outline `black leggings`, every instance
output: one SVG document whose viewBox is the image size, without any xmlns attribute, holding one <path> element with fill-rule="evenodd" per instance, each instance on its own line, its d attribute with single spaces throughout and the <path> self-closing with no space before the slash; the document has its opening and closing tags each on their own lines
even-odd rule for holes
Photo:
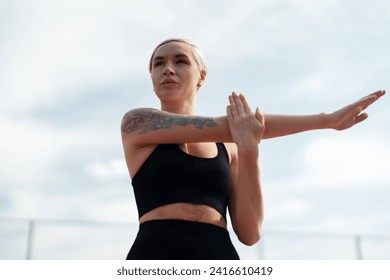
<svg viewBox="0 0 390 280">
<path fill-rule="evenodd" d="M 239 257 L 231 241 L 228 231 L 221 227 L 212 224 L 180 220 L 151 220 L 140 224 L 139 231 L 134 243 L 127 256 L 126 260 L 181 260 L 216 260 L 223 259 L 238 260 Z"/>
</svg>

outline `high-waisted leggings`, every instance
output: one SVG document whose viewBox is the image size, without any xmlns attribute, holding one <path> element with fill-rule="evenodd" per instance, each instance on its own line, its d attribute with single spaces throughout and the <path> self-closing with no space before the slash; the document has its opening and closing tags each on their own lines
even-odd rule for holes
<svg viewBox="0 0 390 280">
<path fill-rule="evenodd" d="M 231 241 L 228 230 L 212 224 L 198 222 L 179 220 L 151 220 L 140 224 L 139 231 L 135 240 L 127 256 L 126 260 L 182 260 L 212 260 L 225 259 L 238 260 L 239 257 Z"/>
</svg>

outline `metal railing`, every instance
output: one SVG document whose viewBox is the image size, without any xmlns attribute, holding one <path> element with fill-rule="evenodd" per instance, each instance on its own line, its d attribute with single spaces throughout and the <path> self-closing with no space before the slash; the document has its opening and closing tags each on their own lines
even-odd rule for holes
<svg viewBox="0 0 390 280">
<path fill-rule="evenodd" d="M 6 218 L 0 218 L 0 259 L 42 259 L 46 260 L 55 259 L 73 259 L 77 260 L 90 259 L 124 259 L 136 235 L 138 228 L 138 224 L 132 223 L 120 223 L 81 221 L 49 220 Z M 242 259 L 364 259 L 390 259 L 390 236 L 313 232 L 264 229 L 262 235 L 262 240 L 254 246 L 248 247 L 242 244 L 231 234 L 233 242 Z"/>
</svg>

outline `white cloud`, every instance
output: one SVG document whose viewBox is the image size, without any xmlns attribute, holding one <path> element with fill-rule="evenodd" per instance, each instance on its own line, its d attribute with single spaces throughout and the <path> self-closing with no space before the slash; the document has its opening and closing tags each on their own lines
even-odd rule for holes
<svg viewBox="0 0 390 280">
<path fill-rule="evenodd" d="M 129 178 L 128 170 L 126 166 L 126 164 L 123 158 L 119 158 L 121 159 L 113 159 L 106 162 L 98 161 L 99 162 L 94 162 L 89 165 L 86 167 L 86 171 L 89 175 L 94 177 L 98 179 L 104 179 L 108 180 L 118 178 Z"/>
<path fill-rule="evenodd" d="M 390 150 L 388 144 L 376 138 L 362 136 L 346 137 L 326 137 L 315 140 L 308 144 L 304 157 L 307 170 L 306 174 L 302 179 L 302 185 L 311 185 L 315 184 L 321 187 L 339 187 L 341 186 L 349 188 L 371 188 L 376 185 L 386 185 L 390 180 L 389 166 Z"/>
<path fill-rule="evenodd" d="M 32 185 L 37 185 L 46 178 L 45 174 L 47 174 L 48 168 L 55 159 L 61 147 L 61 143 L 57 134 L 44 125 L 32 121 L 14 120 L 0 118 L 0 128 L 2 132 L 2 136 L 0 148 L 1 159 L 0 160 L 0 167 L 2 176 L 1 180 L 13 185 L 23 185 L 27 182 Z"/>
<path fill-rule="evenodd" d="M 322 189 L 327 190 L 338 189 L 372 189 L 385 187 L 390 181 L 389 163 L 390 153 L 390 149 L 385 141 L 378 138 L 369 137 L 349 134 L 348 136 L 338 135 L 316 138 L 307 142 L 303 155 L 301 164 L 298 158 L 294 158 L 301 167 L 302 171 L 289 176 L 274 178 L 269 182 L 270 186 L 288 186 L 288 190 L 318 190 Z"/>
<path fill-rule="evenodd" d="M 3 112 L 25 113 L 32 108 L 58 103 L 62 99 L 66 99 L 80 94 L 81 90 L 87 87 L 96 87 L 136 78 L 146 75 L 148 51 L 141 40 L 136 45 L 133 40 L 139 40 L 139 36 L 145 36 L 141 31 L 143 25 L 150 26 L 147 15 L 151 14 L 137 11 L 146 9 L 144 1 L 136 4 L 125 1 L 121 2 L 116 5 L 106 5 L 102 3 L 83 1 L 71 4 L 67 1 L 38 1 L 34 7 L 20 9 L 22 23 L 16 27 L 17 36 L 0 45 L 2 66 L 0 72 L 0 91 L 4 97 L 0 105 Z M 131 30 L 135 24 L 139 25 L 139 30 Z M 136 34 L 125 34 L 132 31 L 136 31 Z M 25 2 L 26 7 L 31 3 Z M 159 25 L 163 28 L 164 24 Z"/>
<path fill-rule="evenodd" d="M 48 191 L 42 191 L 36 188 L 28 189 L 12 189 L 0 195 L 11 201 L 10 206 L 2 210 L 1 216 L 9 217 L 57 220 L 121 222 L 129 222 L 136 223 L 138 220 L 138 214 L 136 206 L 133 200 L 132 190 L 130 184 L 126 187 L 125 185 L 116 185 L 111 183 L 99 188 L 80 188 L 71 192 L 69 191 L 58 192 Z"/>
<path fill-rule="evenodd" d="M 73 146 L 90 144 L 87 131 L 69 131 L 59 130 L 47 124 L 34 121 L 30 119 L 13 119 L 0 116 L 0 129 L 2 132 L 0 151 L 1 156 L 0 160 L 1 180 L 8 185 L 12 185 L 16 187 L 27 187 L 44 185 L 46 181 L 51 175 L 50 169 L 54 163 L 58 160 L 58 156 L 68 148 Z"/>
<path fill-rule="evenodd" d="M 302 198 L 292 198 L 294 197 L 280 199 L 280 198 L 271 205 L 266 203 L 267 220 L 275 220 L 296 219 L 312 211 L 313 207 L 310 202 Z"/>
</svg>

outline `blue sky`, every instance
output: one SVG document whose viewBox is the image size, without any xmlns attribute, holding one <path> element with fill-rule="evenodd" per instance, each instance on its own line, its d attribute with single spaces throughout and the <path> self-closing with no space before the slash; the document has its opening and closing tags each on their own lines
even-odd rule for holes
<svg viewBox="0 0 390 280">
<path fill-rule="evenodd" d="M 197 115 L 224 115 L 228 95 L 234 90 L 244 93 L 252 104 L 267 113 L 308 114 L 332 111 L 378 89 L 389 89 L 390 57 L 390 1 L 319 1 L 288 0 L 280 1 L 196 1 L 192 0 L 152 1 L 94 1 L 90 0 L 72 1 L 8 1 L 0 0 L 0 217 L 136 222 L 137 215 L 131 184 L 124 161 L 119 128 L 122 115 L 131 108 L 160 106 L 153 93 L 148 71 L 148 58 L 156 44 L 169 37 L 184 37 L 196 42 L 205 54 L 209 70 L 206 82 L 198 96 Z M 385 97 L 369 108 L 370 119 L 347 131 L 339 132 L 331 130 L 316 131 L 264 141 L 260 144 L 263 187 L 265 199 L 265 228 L 372 234 L 390 234 L 390 130 L 389 97 Z"/>
</svg>

